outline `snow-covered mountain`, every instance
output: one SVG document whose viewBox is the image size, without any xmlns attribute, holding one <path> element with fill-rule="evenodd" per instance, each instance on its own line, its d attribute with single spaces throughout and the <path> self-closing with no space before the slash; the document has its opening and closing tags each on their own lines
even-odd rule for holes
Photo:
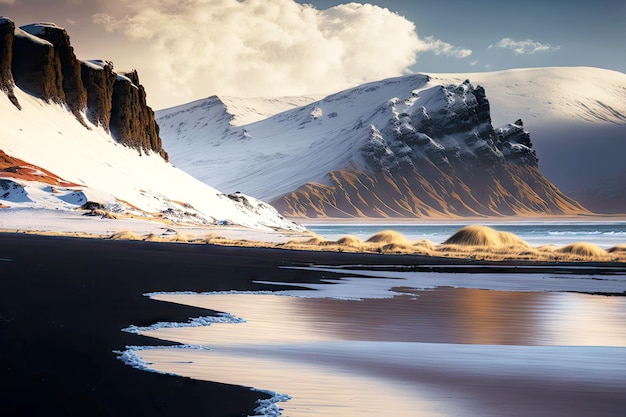
<svg viewBox="0 0 626 417">
<path fill-rule="evenodd" d="M 249 110 L 244 116 L 232 105 L 233 99 L 215 97 L 156 112 L 164 143 L 175 164 L 203 181 L 211 181 L 226 190 L 240 190 L 269 200 L 284 213 L 293 216 L 370 216 L 408 217 L 419 216 L 576 214 L 586 211 L 547 181 L 537 169 L 535 153 L 523 122 L 514 117 L 497 129 L 493 129 L 489 102 L 482 87 L 458 76 L 432 76 L 417 74 L 370 83 L 267 117 L 267 109 L 262 109 L 256 118 Z M 503 107 L 494 117 L 510 116 L 509 107 Z"/>
<path fill-rule="evenodd" d="M 431 76 L 445 82 L 458 82 L 469 77 L 474 83 L 484 86 L 492 106 L 492 117 L 496 125 L 518 117 L 524 119 L 524 126 L 530 131 L 534 148 L 539 159 L 541 172 L 564 192 L 577 200 L 592 211 L 604 213 L 626 213 L 626 166 L 623 162 L 623 157 L 626 153 L 626 74 L 604 69 L 584 67 L 557 67 L 551 68 L 522 69 L 474 74 L 435 74 Z"/>
<path fill-rule="evenodd" d="M 166 162 L 167 155 L 162 149 L 151 109 L 145 105 L 145 93 L 138 81 L 136 71 L 125 74 L 113 72 L 111 64 L 104 61 L 79 62 L 73 55 L 66 32 L 57 26 L 46 24 L 15 28 L 10 19 L 0 18 L 0 135 L 0 217 L 6 208 L 39 208 L 61 210 L 102 207 L 108 212 L 128 214 L 154 219 L 200 224 L 231 223 L 258 228 L 302 230 L 300 226 L 286 220 L 272 207 L 254 198 L 238 193 L 224 194 Z"/>
</svg>

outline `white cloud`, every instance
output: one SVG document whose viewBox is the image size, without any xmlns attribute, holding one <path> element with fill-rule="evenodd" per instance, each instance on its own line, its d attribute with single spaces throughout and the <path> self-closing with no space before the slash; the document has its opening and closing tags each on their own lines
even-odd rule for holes
<svg viewBox="0 0 626 417">
<path fill-rule="evenodd" d="M 549 44 L 544 44 L 528 39 L 524 41 L 517 41 L 510 38 L 504 38 L 499 41 L 493 44 L 489 45 L 488 49 L 497 48 L 508 49 L 513 50 L 516 54 L 520 55 L 525 54 L 533 54 L 539 52 L 550 52 L 559 50 L 561 46 L 552 46 Z"/>
<path fill-rule="evenodd" d="M 170 105 L 213 94 L 248 96 L 265 96 L 332 92 L 360 83 L 406 73 L 420 52 L 431 51 L 436 54 L 460 58 L 468 56 L 471 52 L 432 38 L 419 39 L 412 22 L 385 8 L 369 4 L 349 3 L 322 10 L 290 0 L 189 0 L 182 2 L 175 0 L 119 0 L 128 12 L 124 15 L 96 14 L 92 20 L 111 31 L 124 33 L 129 40 L 125 48 L 136 48 L 136 69 L 158 107 L 167 99 Z M 154 97 L 160 93 L 164 98 Z"/>
<path fill-rule="evenodd" d="M 468 65 L 472 66 L 476 66 L 479 62 L 478 60 L 474 60 L 468 63 L 470 64 Z"/>
<path fill-rule="evenodd" d="M 472 50 L 464 48 L 456 47 L 448 43 L 434 39 L 431 35 L 423 40 L 423 44 L 427 50 L 431 51 L 437 55 L 442 55 L 450 57 L 459 58 L 466 58 L 472 54 Z"/>
</svg>

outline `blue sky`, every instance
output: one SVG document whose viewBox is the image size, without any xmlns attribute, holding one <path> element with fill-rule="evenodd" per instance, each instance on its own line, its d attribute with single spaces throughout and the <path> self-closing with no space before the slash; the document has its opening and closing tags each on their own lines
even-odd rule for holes
<svg viewBox="0 0 626 417">
<path fill-rule="evenodd" d="M 626 72 L 626 0 L 568 1 L 449 1 L 393 0 L 350 4 L 328 0 L 144 0 L 0 0 L 0 14 L 13 19 L 18 26 L 40 21 L 53 22 L 66 28 L 79 59 L 110 59 L 118 70 L 136 68 L 147 91 L 150 104 L 158 109 L 213 95 L 254 96 L 300 95 L 310 93 L 330 93 L 362 83 L 412 72 L 457 72 L 466 73 L 527 67 L 556 66 L 593 66 Z"/>
<path fill-rule="evenodd" d="M 503 0 L 499 1 L 433 0 L 380 0 L 370 2 L 398 13 L 414 23 L 418 34 L 423 37 L 431 36 L 454 45 L 472 50 L 472 55 L 462 61 L 432 54 L 423 54 L 418 59 L 418 63 L 410 68 L 415 71 L 453 72 L 496 70 L 525 67 L 550 66 L 593 66 L 626 72 L 626 1 L 621 0 L 569 1 L 541 0 Z M 518 54 L 511 49 L 488 47 L 505 38 L 520 42 L 530 40 L 555 48 L 539 52 Z M 321 9 L 334 6 L 343 2 L 329 0 L 311 0 L 298 3 L 310 3 Z"/>
</svg>

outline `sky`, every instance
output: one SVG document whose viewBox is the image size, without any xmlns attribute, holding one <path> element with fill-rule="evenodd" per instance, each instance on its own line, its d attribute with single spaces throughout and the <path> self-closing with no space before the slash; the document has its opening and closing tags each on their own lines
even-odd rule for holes
<svg viewBox="0 0 626 417">
<path fill-rule="evenodd" d="M 52 22 L 66 29 L 79 59 L 103 59 L 112 61 L 117 71 L 136 69 L 146 89 L 149 105 L 158 110 L 214 95 L 250 97 L 316 94 L 330 94 L 362 83 L 410 73 L 467 73 L 531 67 L 558 66 L 591 66 L 626 72 L 626 0 L 567 1 L 545 0 L 494 0 L 478 1 L 456 0 L 373 0 L 367 4 L 322 0 L 0 0 L 0 15 L 10 18 L 19 26 L 39 22 Z"/>
</svg>

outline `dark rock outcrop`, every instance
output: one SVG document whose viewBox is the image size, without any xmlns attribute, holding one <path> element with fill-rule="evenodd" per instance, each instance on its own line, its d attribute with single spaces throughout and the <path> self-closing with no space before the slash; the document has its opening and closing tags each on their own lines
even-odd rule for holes
<svg viewBox="0 0 626 417">
<path fill-rule="evenodd" d="M 54 46 L 49 42 L 34 36 L 18 28 L 15 31 L 13 45 L 12 74 L 17 86 L 28 93 L 47 101 L 61 104 L 65 102 L 65 95 L 63 90 L 60 58 Z"/>
<path fill-rule="evenodd" d="M 49 23 L 30 24 L 20 28 L 30 34 L 38 38 L 46 40 L 52 44 L 59 59 L 63 92 L 65 97 L 65 101 L 72 113 L 82 120 L 80 113 L 84 110 L 87 104 L 87 94 L 85 88 L 82 83 L 81 76 L 80 64 L 74 53 L 73 47 L 71 46 L 69 37 L 65 29 Z"/>
<path fill-rule="evenodd" d="M 112 109 L 110 124 L 111 131 L 118 141 L 134 148 L 158 152 L 167 161 L 167 154 L 162 148 L 161 138 L 159 136 L 159 128 L 155 120 L 153 110 L 146 105 L 146 95 L 144 87 L 140 84 L 137 72 L 134 70 L 126 74 L 118 76 L 113 86 Z"/>
<path fill-rule="evenodd" d="M 126 74 L 116 74 L 113 70 L 113 64 L 107 61 L 78 61 L 66 30 L 51 23 L 38 23 L 16 28 L 11 20 L 0 17 L 0 87 L 19 108 L 19 104 L 13 93 L 13 85 L 34 96 L 49 102 L 66 105 L 81 123 L 88 127 L 83 115 L 94 125 L 100 126 L 110 133 L 118 142 L 141 151 L 154 151 L 167 160 L 167 154 L 163 149 L 158 127 L 152 109 L 147 105 L 145 88 L 141 85 L 136 71 Z"/>
<path fill-rule="evenodd" d="M 379 112 L 390 115 L 387 123 L 372 127 L 368 143 L 361 150 L 362 155 L 375 172 L 385 172 L 391 175 L 401 166 L 419 167 L 426 162 L 445 170 L 470 165 L 482 170 L 511 162 L 529 164 L 537 167 L 537 160 L 528 135 L 524 130 L 521 120 L 497 130 L 493 128 L 490 113 L 490 106 L 483 88 L 474 86 L 467 80 L 460 85 L 437 86 L 422 91 L 411 97 L 413 104 L 397 99 L 390 100 L 390 106 L 384 106 Z"/>
<path fill-rule="evenodd" d="M 6 18 L 0 16 L 0 91 L 3 91 L 7 95 L 9 99 L 16 107 L 21 108 L 13 90 L 14 84 L 11 68 L 12 56 L 13 56 L 12 49 L 14 38 L 15 27 L 14 22 Z"/>
<path fill-rule="evenodd" d="M 102 126 L 108 133 L 110 130 L 110 122 L 112 109 L 113 91 L 113 86 L 118 76 L 113 71 L 113 67 L 112 63 L 105 61 L 83 61 L 81 64 L 81 73 L 82 81 L 87 93 L 87 117 L 90 122 L 97 126 Z"/>
</svg>

